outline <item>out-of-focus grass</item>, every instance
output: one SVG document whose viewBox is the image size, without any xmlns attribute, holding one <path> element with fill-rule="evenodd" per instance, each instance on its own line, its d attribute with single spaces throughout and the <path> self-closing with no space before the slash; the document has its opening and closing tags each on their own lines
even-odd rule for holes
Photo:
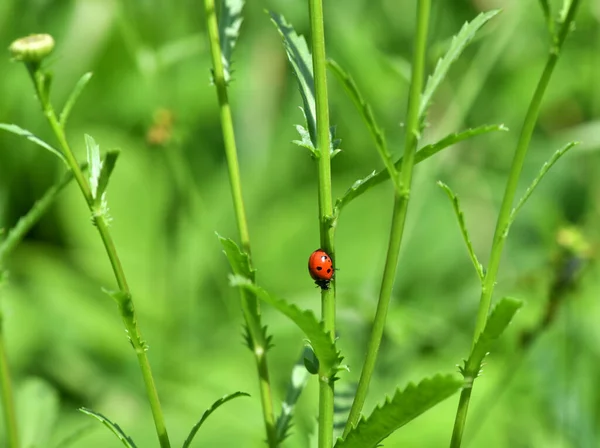
<svg viewBox="0 0 600 448">
<path fill-rule="evenodd" d="M 50 32 L 56 39 L 54 101 L 61 105 L 81 73 L 93 70 L 94 76 L 70 117 L 69 138 L 83 158 L 83 132 L 93 135 L 103 149 L 118 147 L 124 150 L 108 191 L 115 239 L 131 284 L 172 437 L 178 445 L 207 406 L 223 394 L 242 389 L 255 395 L 253 399 L 234 401 L 214 414 L 198 436 L 198 446 L 262 446 L 262 427 L 251 355 L 243 346 L 237 293 L 227 286 L 228 266 L 213 231 L 232 237 L 235 231 L 214 92 L 209 83 L 209 61 L 200 6 L 194 2 L 36 1 L 3 0 L 0 4 L 0 49 L 28 32 Z M 512 132 L 472 140 L 416 168 L 417 176 L 396 288 L 378 368 L 367 407 L 371 407 L 396 386 L 435 372 L 452 370 L 468 350 L 477 304 L 477 282 L 447 200 L 434 182 L 442 178 L 460 195 L 475 248 L 485 260 L 514 141 L 546 53 L 547 41 L 542 17 L 534 1 L 510 5 L 467 51 L 434 100 L 429 136 L 484 123 L 505 123 Z M 61 408 L 56 437 L 89 422 L 74 409 L 85 404 L 115 419 L 142 446 L 157 446 L 139 374 L 113 303 L 99 288 L 113 286 L 109 266 L 78 192 L 71 187 L 12 257 L 10 285 L 3 290 L 8 348 L 17 388 L 31 377 L 42 378 L 59 392 Z M 277 34 L 262 9 L 266 6 L 282 13 L 301 32 L 307 31 L 307 10 L 301 2 L 270 1 L 267 5 L 249 2 L 236 54 L 231 95 L 258 282 L 268 289 L 307 308 L 318 309 L 318 294 L 306 272 L 306 257 L 318 246 L 316 167 L 305 152 L 289 142 L 296 137 L 293 124 L 301 122 L 300 100 Z M 598 240 L 600 146 L 598 142 L 600 103 L 599 16 L 587 2 L 550 85 L 523 178 L 532 178 L 546 158 L 570 138 L 588 142 L 565 157 L 543 183 L 512 228 L 496 295 L 511 294 L 527 301 L 508 334 L 489 359 L 472 402 L 472 412 L 503 375 L 516 348 L 518 330 L 533 324 L 542 312 L 550 282 L 556 231 L 568 222 L 579 226 L 593 244 Z M 509 447 L 593 447 L 598 439 L 598 320 L 600 316 L 598 267 L 592 264 L 552 327 L 534 347 L 470 446 Z M 400 152 L 412 34 L 412 6 L 351 0 L 343 5 L 326 4 L 327 52 L 349 70 L 370 102 L 396 154 Z M 375 188 L 343 211 L 337 232 L 339 343 L 352 370 L 341 382 L 357 380 L 383 266 L 391 206 L 390 185 Z M 0 228 L 12 225 L 60 174 L 60 165 L 45 151 L 5 133 L 0 134 Z M 330 77 L 331 115 L 345 150 L 333 162 L 334 195 L 338 196 L 357 179 L 381 165 L 365 128 L 338 84 Z M 8 51 L 0 60 L 0 122 L 16 123 L 51 141 L 22 66 L 8 62 Z M 388 439 L 387 446 L 437 447 L 448 444 L 456 403 L 453 398 Z M 283 397 L 286 379 L 302 344 L 302 334 L 265 306 L 265 320 L 276 340 L 270 359 L 276 397 Z M 453 5 L 437 2 L 431 27 L 429 68 L 443 52 L 450 37 L 488 1 Z M 300 401 L 294 434 L 286 446 L 305 446 L 316 411 L 316 385 L 311 383 Z M 98 427 L 74 446 L 89 447 L 119 446 L 109 433 Z"/>
</svg>

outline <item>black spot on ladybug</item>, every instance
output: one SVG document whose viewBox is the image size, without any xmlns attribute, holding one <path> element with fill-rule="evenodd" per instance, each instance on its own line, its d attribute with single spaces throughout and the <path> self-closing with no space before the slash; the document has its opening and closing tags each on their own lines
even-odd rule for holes
<svg viewBox="0 0 600 448">
<path fill-rule="evenodd" d="M 319 271 L 323 269 L 321 268 L 323 267 L 319 266 L 315 268 Z"/>
<path fill-rule="evenodd" d="M 331 271 L 331 269 L 327 269 L 327 273 L 330 273 Z"/>
</svg>

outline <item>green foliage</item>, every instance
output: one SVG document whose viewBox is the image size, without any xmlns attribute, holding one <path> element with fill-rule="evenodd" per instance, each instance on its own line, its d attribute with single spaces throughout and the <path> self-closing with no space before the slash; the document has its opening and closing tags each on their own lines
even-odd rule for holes
<svg viewBox="0 0 600 448">
<path fill-rule="evenodd" d="M 216 233 L 217 236 L 224 250 L 224 252 L 229 262 L 233 272 L 236 274 L 254 281 L 256 271 L 252 268 L 249 255 L 241 250 L 237 244 L 233 240 L 223 237 Z"/>
<path fill-rule="evenodd" d="M 296 125 L 297 130 L 300 135 L 301 139 L 293 142 L 310 150 L 313 156 L 318 157 L 317 141 L 316 108 L 314 80 L 312 58 L 306 42 L 303 36 L 298 35 L 292 26 L 288 24 L 283 16 L 269 11 L 270 18 L 282 37 L 287 56 L 297 80 L 303 103 L 302 111 L 305 119 L 305 126 Z M 339 148 L 340 140 L 335 138 L 335 127 L 330 127 L 330 145 L 331 157 L 333 157 L 341 151 Z"/>
<path fill-rule="evenodd" d="M 278 443 L 282 443 L 290 434 L 290 430 L 292 426 L 292 420 L 295 407 L 300 396 L 306 386 L 309 377 L 309 373 L 305 367 L 305 360 L 307 356 L 314 356 L 314 353 L 310 347 L 305 347 L 300 357 L 292 369 L 290 379 L 288 384 L 285 398 L 282 404 L 281 412 L 276 421 L 276 430 Z"/>
<path fill-rule="evenodd" d="M 39 448 L 43 448 L 47 447 L 57 422 L 59 411 L 59 397 L 56 390 L 43 380 L 35 378 L 30 378 L 23 383 L 17 392 L 16 400 L 17 412 L 20 434 L 20 439 L 22 447 Z"/>
<path fill-rule="evenodd" d="M 193 439 L 203 423 L 207 420 L 209 416 L 221 406 L 229 401 L 239 397 L 247 396 L 249 397 L 250 395 L 244 392 L 239 391 L 234 393 L 227 395 L 219 399 L 212 404 L 210 408 L 205 411 L 200 419 L 193 427 L 188 436 L 184 442 L 182 448 L 189 448 Z"/>
<path fill-rule="evenodd" d="M 231 277 L 231 285 L 241 287 L 253 293 L 259 299 L 268 303 L 290 319 L 301 329 L 310 341 L 310 343 L 319 361 L 319 376 L 333 377 L 337 371 L 341 369 L 340 365 L 342 358 L 331 335 L 324 331 L 322 323 L 319 322 L 312 311 L 306 310 L 302 311 L 297 306 L 290 304 L 284 300 L 273 296 L 244 277 L 237 275 Z"/>
<path fill-rule="evenodd" d="M 242 12 L 245 2 L 244 0 L 224 0 L 220 2 L 221 8 L 219 20 L 219 37 L 224 73 L 224 78 L 226 83 L 230 82 L 232 78 L 232 55 L 239 37 L 241 25 L 243 21 Z"/>
<path fill-rule="evenodd" d="M 383 132 L 376 121 L 371 108 L 366 102 L 360 92 L 355 82 L 349 74 L 343 70 L 339 64 L 332 60 L 328 60 L 328 66 L 339 80 L 350 98 L 356 107 L 367 126 L 375 143 L 377 149 L 386 169 L 394 184 L 396 191 L 400 193 L 400 188 L 397 181 L 397 171 L 394 166 Z"/>
<path fill-rule="evenodd" d="M 512 211 L 504 233 L 504 237 L 507 236 L 511 226 L 520 210 L 532 194 L 538 185 L 547 173 L 558 160 L 570 150 L 570 149 L 579 144 L 579 142 L 570 142 L 560 149 L 556 151 L 548 161 L 543 165 L 538 174 L 533 181 Z"/>
<path fill-rule="evenodd" d="M 49 151 L 63 161 L 64 165 L 68 167 L 66 160 L 61 152 L 33 134 L 31 132 L 13 124 L 0 123 L 0 129 L 10 132 L 16 135 L 24 137 L 28 140 Z"/>
<path fill-rule="evenodd" d="M 484 277 L 484 272 L 482 264 L 479 262 L 471 242 L 464 217 L 463 211 L 461 210 L 459 198 L 454 193 L 447 185 L 440 181 L 438 181 L 438 185 L 445 191 L 451 201 L 460 229 L 470 257 L 480 280 L 483 281 Z"/>
<path fill-rule="evenodd" d="M 484 330 L 479 337 L 471 352 L 469 357 L 459 369 L 462 375 L 470 382 L 478 376 L 480 367 L 483 360 L 490 350 L 494 341 L 500 337 L 506 329 L 516 313 L 523 304 L 520 300 L 505 297 L 499 301 L 489 316 Z"/>
<path fill-rule="evenodd" d="M 105 195 L 110 177 L 114 169 L 117 160 L 120 154 L 120 150 L 113 150 L 107 152 L 102 163 L 99 177 L 96 195 L 96 205 L 100 205 L 101 198 Z"/>
<path fill-rule="evenodd" d="M 481 27 L 500 12 L 499 10 L 493 10 L 480 14 L 470 22 L 466 22 L 458 33 L 453 38 L 449 48 L 444 56 L 439 59 L 433 72 L 428 78 L 425 88 L 422 95 L 419 110 L 420 121 L 424 122 L 433 96 L 438 87 L 446 76 L 451 66 L 459 57 Z"/>
<path fill-rule="evenodd" d="M 92 410 L 85 408 L 80 408 L 79 411 L 85 414 L 89 415 L 93 417 L 99 421 L 105 426 L 128 448 L 137 448 L 133 440 L 128 436 L 124 432 L 117 424 L 111 421 L 103 415 Z"/>
<path fill-rule="evenodd" d="M 450 134 L 437 142 L 433 144 L 426 145 L 416 152 L 415 157 L 415 164 L 419 163 L 425 160 L 443 150 L 455 144 L 473 137 L 496 131 L 507 131 L 508 129 L 503 125 L 486 125 L 460 132 Z M 341 198 L 337 199 L 335 205 L 336 215 L 350 202 L 364 193 L 371 188 L 389 179 L 389 170 L 381 170 L 379 171 L 374 171 L 366 177 L 355 182 L 344 194 Z M 395 163 L 395 169 L 400 170 L 402 163 L 402 156 Z"/>
<path fill-rule="evenodd" d="M 90 71 L 81 77 L 75 86 L 63 108 L 60 114 L 59 118 L 59 122 L 62 127 L 65 128 L 69 115 L 72 109 L 76 103 L 80 95 L 90 80 L 93 74 Z"/>
<path fill-rule="evenodd" d="M 438 375 L 422 380 L 418 385 L 410 384 L 403 390 L 398 389 L 391 400 L 386 398 L 385 403 L 376 408 L 369 417 L 361 419 L 356 427 L 352 429 L 344 439 L 338 439 L 335 448 L 369 448 L 376 447 L 383 440 L 395 431 L 458 391 L 462 385 L 462 381 L 452 375 Z"/>
</svg>

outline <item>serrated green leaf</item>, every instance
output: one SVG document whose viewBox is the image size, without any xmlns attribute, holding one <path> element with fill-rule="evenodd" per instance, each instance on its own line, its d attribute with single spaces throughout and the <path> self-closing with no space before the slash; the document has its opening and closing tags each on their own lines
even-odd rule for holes
<svg viewBox="0 0 600 448">
<path fill-rule="evenodd" d="M 572 148 L 580 143 L 578 142 L 570 142 L 560 149 L 556 151 L 548 161 L 543 165 L 538 174 L 533 181 L 512 211 L 505 230 L 503 236 L 507 236 L 511 226 L 515 219 L 518 213 L 534 191 L 543 178 L 556 162 Z"/>
<path fill-rule="evenodd" d="M 483 281 L 484 277 L 484 272 L 482 264 L 479 261 L 476 255 L 470 239 L 463 213 L 461 209 L 459 199 L 450 188 L 449 186 L 438 180 L 438 185 L 445 191 L 451 201 L 465 244 L 466 244 L 469 255 L 480 280 Z"/>
<path fill-rule="evenodd" d="M 14 227 L 9 230 L 5 239 L 0 242 L 0 266 L 2 266 L 8 256 L 46 212 L 54 202 L 59 193 L 67 186 L 74 177 L 72 171 L 68 170 L 56 184 L 49 188 L 39 200 L 35 202 L 31 209 L 23 216 L 19 220 Z M 82 165 L 82 170 L 86 167 Z"/>
<path fill-rule="evenodd" d="M 368 418 L 362 419 L 348 434 L 344 439 L 338 439 L 334 448 L 369 448 L 376 447 L 379 443 L 398 429 L 455 393 L 461 388 L 463 381 L 451 375 L 438 375 L 421 381 L 417 386 L 411 383 L 403 390 L 398 389 L 392 399 L 387 399 L 385 403 L 374 410 Z"/>
<path fill-rule="evenodd" d="M 297 306 L 290 304 L 284 300 L 273 296 L 263 289 L 251 282 L 248 278 L 239 275 L 231 277 L 231 282 L 233 286 L 241 287 L 251 292 L 259 299 L 268 303 L 290 319 L 301 329 L 310 341 L 312 347 L 319 361 L 319 375 L 328 377 L 332 379 L 335 374 L 339 369 L 342 358 L 331 335 L 324 330 L 322 323 L 318 321 L 312 311 L 306 310 L 300 310 Z"/>
<path fill-rule="evenodd" d="M 17 420 L 19 423 L 21 446 L 25 447 L 47 447 L 56 423 L 59 413 L 59 399 L 57 391 L 50 385 L 46 382 L 37 378 L 28 378 L 21 386 L 17 392 L 16 396 Z"/>
<path fill-rule="evenodd" d="M 484 358 L 490 350 L 493 342 L 501 336 L 513 318 L 515 314 L 522 305 L 522 301 L 512 298 L 505 297 L 499 301 L 489 316 L 484 329 L 473 348 L 468 359 L 465 363 L 464 367 L 460 369 L 465 378 L 472 380 L 478 375 L 481 364 Z"/>
<path fill-rule="evenodd" d="M 244 0 L 223 0 L 221 3 L 221 8 L 219 20 L 219 37 L 221 49 L 221 55 L 223 63 L 224 75 L 225 82 L 228 83 L 231 81 L 231 75 L 232 55 L 240 33 L 241 25 L 243 21 L 242 12 L 245 2 Z"/>
<path fill-rule="evenodd" d="M 249 255 L 241 250 L 237 244 L 232 240 L 221 236 L 215 232 L 224 250 L 226 256 L 231 266 L 233 273 L 254 281 L 256 271 L 252 268 Z"/>
<path fill-rule="evenodd" d="M 418 150 L 415 155 L 415 165 L 425 160 L 443 150 L 455 144 L 473 137 L 496 131 L 507 131 L 508 129 L 503 125 L 486 125 L 456 133 L 450 134 L 437 142 L 433 144 L 427 145 Z M 366 177 L 355 182 L 346 192 L 341 198 L 337 199 L 335 206 L 337 214 L 350 202 L 364 193 L 371 188 L 389 179 L 389 172 L 386 170 L 374 171 Z M 398 172 L 402 168 L 402 156 L 395 163 L 395 167 Z"/>
<path fill-rule="evenodd" d="M 68 164 L 65 158 L 61 152 L 57 149 L 53 147 L 36 136 L 29 131 L 22 128 L 14 124 L 10 124 L 0 123 L 0 128 L 16 135 L 24 137 L 30 141 L 45 149 L 49 151 L 60 159 L 68 169 Z"/>
<path fill-rule="evenodd" d="M 201 418 L 193 427 L 185 441 L 182 448 L 189 448 L 190 445 L 194 437 L 206 419 L 223 404 L 238 397 L 247 396 L 249 397 L 250 395 L 244 392 L 239 391 L 234 393 L 227 395 L 216 401 L 215 401 L 209 409 L 204 412 Z"/>
<path fill-rule="evenodd" d="M 316 125 L 316 107 L 312 57 L 307 45 L 306 41 L 303 36 L 297 34 L 293 27 L 287 23 L 283 16 L 270 11 L 269 14 L 272 21 L 283 39 L 284 47 L 288 58 L 298 82 L 299 88 L 303 103 L 303 109 L 306 125 L 305 127 L 309 133 L 313 148 L 317 148 Z"/>
<path fill-rule="evenodd" d="M 310 347 L 305 347 L 300 357 L 297 361 L 292 370 L 291 376 L 287 388 L 286 397 L 282 404 L 282 409 L 280 414 L 276 421 L 276 432 L 278 443 L 282 443 L 290 434 L 290 430 L 292 425 L 293 412 L 297 402 L 308 381 L 309 373 L 304 366 L 306 357 L 310 354 L 306 352 L 314 353 Z"/>
<path fill-rule="evenodd" d="M 481 27 L 500 12 L 500 10 L 494 10 L 481 13 L 471 22 L 466 22 L 458 33 L 453 37 L 449 48 L 445 55 L 439 59 L 433 72 L 428 78 L 425 88 L 422 95 L 419 110 L 420 122 L 424 121 L 432 98 L 436 90 L 447 74 L 451 66 L 459 57 Z"/>
<path fill-rule="evenodd" d="M 111 421 L 103 415 L 92 410 L 83 407 L 78 410 L 83 413 L 91 416 L 95 418 L 99 421 L 105 426 L 114 434 L 118 437 L 125 446 L 129 448 L 136 448 L 136 446 L 132 439 L 126 435 L 122 429 L 115 423 Z"/>
<path fill-rule="evenodd" d="M 93 74 L 89 72 L 83 75 L 76 84 L 60 114 L 59 121 L 61 126 L 64 129 L 70 113 L 72 109 L 83 90 L 86 86 L 90 80 Z"/>
<path fill-rule="evenodd" d="M 377 149 L 387 171 L 392 179 L 396 190 L 400 195 L 400 188 L 397 178 L 397 171 L 392 160 L 383 132 L 377 123 L 371 108 L 364 99 L 352 77 L 346 72 L 334 60 L 328 60 L 328 66 L 332 71 L 340 82 L 357 109 L 367 126 L 375 143 Z"/>
<path fill-rule="evenodd" d="M 103 197 L 106 191 L 110 177 L 115 166 L 117 160 L 120 154 L 120 150 L 112 150 L 107 152 L 102 163 L 98 181 L 96 196 L 96 203 L 99 204 Z"/>
</svg>

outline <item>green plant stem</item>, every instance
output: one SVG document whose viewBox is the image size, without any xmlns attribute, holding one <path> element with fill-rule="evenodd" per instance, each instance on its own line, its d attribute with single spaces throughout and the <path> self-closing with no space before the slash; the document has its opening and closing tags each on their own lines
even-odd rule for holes
<svg viewBox="0 0 600 448">
<path fill-rule="evenodd" d="M 157 433 L 161 448 L 171 448 L 164 419 L 157 392 L 146 352 L 147 348 L 142 339 L 138 325 L 128 284 L 105 218 L 95 211 L 94 199 L 88 182 L 67 141 L 65 133 L 48 98 L 44 93 L 43 80 L 43 75 L 38 67 L 27 66 L 44 113 L 50 125 L 71 170 L 76 180 L 92 214 L 94 223 L 99 233 L 104 245 L 114 273 L 121 294 L 124 298 L 119 301 L 119 310 L 131 342 L 134 347 L 143 378 Z"/>
<path fill-rule="evenodd" d="M 9 367 L 4 339 L 3 322 L 3 315 L 0 314 L 0 384 L 4 422 L 7 443 L 8 448 L 19 448 L 18 433 L 16 418 L 16 414 L 13 394 L 13 390 L 10 376 Z"/>
<path fill-rule="evenodd" d="M 579 0 L 573 0 L 564 21 L 554 42 L 526 114 L 512 163 L 494 234 L 491 252 L 487 270 L 482 286 L 480 301 L 472 344 L 475 345 L 486 324 L 501 258 L 509 228 L 512 209 L 517 188 L 523 165 L 539 113 L 543 97 L 559 58 L 561 49 L 571 27 L 579 4 Z M 474 381 L 478 373 L 480 366 L 473 370 L 465 373 L 465 384 L 460 397 L 450 447 L 457 448 L 461 446 L 469 403 Z"/>
<path fill-rule="evenodd" d="M 323 5 L 322 0 L 309 0 L 309 9 L 313 65 L 315 84 L 318 159 L 318 192 L 320 243 L 322 249 L 328 253 L 335 265 L 335 260 L 333 216 L 333 206 L 331 182 L 331 167 L 330 134 L 326 68 L 326 58 Z M 326 375 L 319 375 L 319 426 L 318 447 L 323 448 L 330 448 L 333 444 L 334 378 Z M 321 303 L 322 319 L 325 331 L 330 333 L 331 338 L 335 338 L 335 316 L 336 312 L 335 293 L 335 281 L 332 281 L 329 288 L 321 290 Z"/>
<path fill-rule="evenodd" d="M 383 332 L 396 273 L 410 195 L 410 189 L 417 145 L 420 137 L 419 126 L 419 108 L 423 81 L 428 27 L 431 0 L 419 0 L 417 10 L 417 24 L 408 107 L 405 143 L 402 167 L 399 176 L 400 193 L 395 192 L 393 214 L 387 255 L 377 307 L 366 356 L 356 393 L 344 431 L 344 437 L 357 424 L 367 395 L 370 382 L 375 366 Z"/>
<path fill-rule="evenodd" d="M 228 97 L 219 38 L 219 32 L 214 0 L 204 0 L 207 24 L 213 67 L 213 76 L 217 94 L 220 112 L 220 119 L 229 174 L 230 185 L 240 240 L 243 251 L 247 253 L 251 261 L 251 251 L 249 234 L 242 194 L 240 174 L 232 115 Z M 272 396 L 267 359 L 267 344 L 259 319 L 260 312 L 258 300 L 250 293 L 240 288 L 242 310 L 250 336 L 258 372 L 263 418 L 269 447 L 276 447 L 278 443 L 276 430 Z"/>
</svg>

